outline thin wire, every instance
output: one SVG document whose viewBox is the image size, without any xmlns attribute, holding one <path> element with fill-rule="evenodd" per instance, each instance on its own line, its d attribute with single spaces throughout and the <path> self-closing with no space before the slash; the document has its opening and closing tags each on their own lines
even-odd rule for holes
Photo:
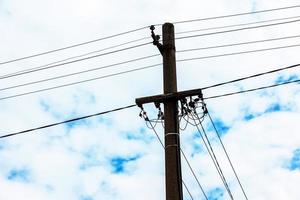
<svg viewBox="0 0 300 200">
<path fill-rule="evenodd" d="M 8 134 L 7 134 L 0 136 L 0 139 L 6 138 L 10 137 L 27 133 L 43 129 L 49 128 L 55 126 L 81 120 L 89 118 L 106 114 L 122 110 L 137 106 L 134 104 L 126 106 L 122 107 L 121 107 L 114 109 L 96 113 L 84 116 L 71 119 L 55 123 L 45 125 L 34 128 L 29 129 L 21 131 Z"/>
<path fill-rule="evenodd" d="M 282 7 L 277 8 L 262 10 L 258 11 L 248 12 L 234 14 L 218 16 L 204 18 L 196 19 L 187 20 L 181 21 L 176 21 L 172 23 L 174 24 L 187 23 L 199 21 L 203 21 L 216 19 L 225 18 L 233 17 L 245 15 L 255 14 L 267 12 L 283 10 L 288 9 L 296 8 L 300 7 L 300 5 L 292 5 L 294 6 Z"/>
<path fill-rule="evenodd" d="M 231 199 L 233 200 L 233 198 L 232 194 L 228 185 L 225 177 L 222 171 L 218 161 L 214 152 L 212 148 L 209 140 L 203 127 L 201 122 L 200 121 L 201 128 L 202 126 L 203 134 L 201 133 L 200 129 L 198 125 L 195 125 L 196 129 L 197 127 L 198 132 L 202 139 L 203 143 L 204 143 L 207 150 L 211 158 L 218 173 L 224 185 L 224 186 L 228 193 Z M 193 115 L 192 118 L 194 120 L 195 124 L 197 124 L 196 120 Z M 206 140 L 205 142 L 203 135 L 204 133 Z M 199 118 L 199 116 L 197 115 L 195 116 Z"/>
<path fill-rule="evenodd" d="M 124 43 L 123 43 L 116 45 L 108 47 L 98 50 L 90 52 L 76 56 L 71 57 L 60 60 L 46 64 L 47 65 L 43 65 L 36 67 L 19 71 L 13 73 L 0 76 L 0 79 L 7 78 L 14 76 L 21 75 L 20 73 L 27 72 L 27 71 L 32 72 L 30 71 L 38 69 L 53 65 L 59 63 L 74 59 L 89 55 L 111 49 L 125 45 L 131 43 L 139 41 L 146 39 L 146 37 L 145 37 L 143 38 L 142 38 L 134 40 Z"/>
<path fill-rule="evenodd" d="M 197 182 L 197 183 L 201 190 L 206 200 L 208 200 L 208 198 L 204 190 L 197 177 L 190 163 L 182 149 L 180 147 L 180 150 L 190 169 L 190 170 L 195 178 Z"/>
<path fill-rule="evenodd" d="M 205 50 L 210 49 L 221 48 L 226 47 L 237 46 L 241 45 L 250 44 L 266 42 L 281 40 L 289 39 L 293 38 L 297 38 L 300 37 L 300 35 L 292 35 L 294 36 L 289 36 L 276 38 L 272 38 L 261 40 L 257 40 L 245 42 L 237 43 L 226 44 L 222 45 L 212 46 L 198 48 L 186 49 L 175 51 L 178 53 L 188 52 L 193 51 Z"/>
<path fill-rule="evenodd" d="M 260 52 L 265 51 L 275 50 L 288 48 L 299 47 L 300 45 L 300 44 L 298 44 L 294 45 L 282 46 L 269 48 L 253 50 L 248 51 L 236 52 L 224 54 L 221 54 L 209 56 L 198 57 L 183 59 L 177 60 L 177 62 L 181 62 L 197 60 L 208 59 L 220 57 L 230 56 L 244 54 Z"/>
<path fill-rule="evenodd" d="M 242 191 L 245 198 L 246 199 L 248 200 L 248 198 L 245 191 L 243 186 L 242 185 L 240 180 L 234 167 L 227 151 L 224 144 L 223 143 L 218 130 L 217 129 L 215 124 L 211 117 L 211 116 L 207 108 L 206 108 L 208 116 L 212 124 L 218 138 L 220 143 L 227 158 L 234 173 L 240 187 Z"/>
<path fill-rule="evenodd" d="M 147 26 L 143 27 L 135 29 L 128 31 L 123 32 L 116 34 L 104 37 L 93 40 L 72 45 L 56 49 L 44 52 L 31 55 L 18 58 L 2 62 L 0 62 L 0 65 L 2 65 L 10 63 L 27 59 L 44 55 L 60 51 L 76 47 L 81 46 L 92 43 L 112 38 L 123 35 L 138 31 L 142 30 L 149 27 L 150 26 Z"/>
<path fill-rule="evenodd" d="M 27 59 L 39 56 L 56 52 L 84 45 L 111 38 L 123 35 L 141 30 L 142 30 L 149 27 L 150 26 L 145 26 L 143 27 L 124 32 L 109 36 L 100 38 L 93 40 L 68 46 L 61 48 L 48 51 L 45 52 L 32 55 L 14 59 L 2 62 L 0 64 L 1 65 L 26 59 Z M 209 20 L 223 18 L 239 16 L 244 15 L 254 14 L 268 12 L 282 10 L 300 7 L 300 5 L 295 5 L 293 6 L 283 7 L 271 9 L 249 12 L 234 14 L 219 16 L 205 18 L 188 20 L 173 22 L 173 24 L 185 23 L 199 21 Z M 158 24 L 156 25 L 160 25 L 162 24 Z"/>
<path fill-rule="evenodd" d="M 191 199 L 194 200 L 193 196 L 192 195 L 185 182 L 182 180 L 182 182 L 188 193 Z"/>
<path fill-rule="evenodd" d="M 12 86 L 5 88 L 0 88 L 0 91 L 4 91 L 4 90 L 16 88 L 43 82 L 53 80 L 62 78 L 79 74 L 97 70 L 110 67 L 117 65 L 128 63 L 135 61 L 153 57 L 160 55 L 161 54 L 156 54 L 154 55 L 153 55 L 132 60 L 114 64 L 110 65 L 83 71 L 69 74 L 51 78 L 45 79 L 39 81 L 35 81 L 23 84 L 19 84 L 14 86 Z M 182 50 L 177 51 L 177 53 L 180 53 L 189 51 L 193 51 L 211 49 L 216 48 L 233 46 L 247 44 L 270 41 L 287 39 L 300 37 L 300 35 L 296 35 L 292 36 L 288 36 L 279 38 L 272 38 L 264 40 L 259 40 L 246 42 L 231 44 L 222 45 L 214 46 L 199 48 L 190 49 Z M 12 75 L 4 77 L 0 77 L 0 79 L 3 78 L 7 78 L 9 77 L 21 75 L 22 74 L 12 74 Z M 181 60 L 177 61 L 180 62 Z"/>
<path fill-rule="evenodd" d="M 0 98 L 0 100 L 8 99 L 17 97 L 31 94 L 45 91 L 74 85 L 92 81 L 96 80 L 110 77 L 119 75 L 133 72 L 155 67 L 162 65 L 161 63 L 159 64 L 157 64 L 144 67 L 121 72 L 104 76 L 94 78 L 76 82 L 74 82 L 58 86 L 46 88 L 29 92 L 23 93 L 18 94 L 10 96 Z M 177 60 L 177 62 L 191 61 L 194 60 L 206 59 L 219 57 L 236 55 L 241 54 L 253 53 L 257 52 L 273 50 L 281 49 L 286 48 L 296 47 L 300 46 L 300 44 L 296 44 L 298 45 L 293 45 L 277 47 L 264 49 L 252 50 L 253 51 L 236 52 L 227 54 L 223 54 L 210 56 L 199 57 L 186 59 Z M 210 87 L 203 88 L 206 89 L 213 86 L 208 86 Z M 215 97 L 211 97 L 209 98 L 213 98 Z M 225 83 L 220 83 L 223 84 Z"/>
<path fill-rule="evenodd" d="M 155 128 L 152 123 L 151 121 L 148 121 L 152 130 L 153 130 L 158 140 L 163 148 L 164 150 L 165 148 L 165 147 L 157 132 L 155 129 Z"/>
<path fill-rule="evenodd" d="M 284 22 L 280 22 L 276 23 L 262 25 L 256 26 L 245 27 L 236 29 L 226 30 L 222 31 L 214 32 L 207 33 L 194 35 L 186 36 L 179 37 L 175 38 L 177 40 L 191 38 L 206 36 L 212 35 L 219 34 L 227 33 L 240 31 L 252 29 L 262 28 L 266 27 L 273 26 L 281 25 L 291 23 L 295 23 L 300 21 L 300 19 L 296 20 L 293 20 Z"/>
<path fill-rule="evenodd" d="M 223 26 L 213 27 L 200 29 L 185 31 L 183 31 L 175 33 L 177 35 L 189 33 L 205 31 L 219 29 L 235 27 L 242 26 L 257 24 L 269 22 L 279 21 L 283 20 L 294 19 L 299 18 L 300 16 L 292 16 L 294 17 L 277 18 L 278 19 L 265 20 L 261 21 L 253 22 L 238 24 Z"/>
<path fill-rule="evenodd" d="M 281 71 L 294 68 L 300 67 L 300 64 L 297 64 L 293 65 L 285 67 L 272 70 L 261 73 L 256 74 L 240 78 L 229 81 L 224 82 L 209 86 L 201 88 L 203 90 L 204 90 L 216 87 L 225 85 L 241 81 L 265 75 L 270 74 Z"/>
<path fill-rule="evenodd" d="M 15 73 L 11 75 L 5 75 L 1 77 L 0 78 L 1 79 L 5 79 L 11 77 L 17 76 L 30 73 L 39 71 L 47 69 L 49 69 L 57 67 L 74 63 L 99 57 L 115 53 L 127 50 L 132 49 L 143 46 L 150 44 L 152 43 L 150 42 L 146 43 L 145 43 L 129 47 L 121 49 L 120 49 L 113 51 L 100 54 L 79 59 L 70 61 L 49 66 L 48 64 L 46 65 L 40 66 L 27 71 L 22 71 L 16 74 Z"/>
<path fill-rule="evenodd" d="M 107 75 L 84 80 L 70 83 L 65 84 L 51 87 L 46 88 L 33 91 L 29 92 L 21 93 L 15 95 L 3 97 L 0 98 L 0 102 L 2 100 L 14 98 L 31 94 L 42 92 L 55 89 L 71 86 L 79 84 L 93 81 L 110 77 L 117 76 L 123 74 L 129 73 L 142 70 L 156 67 L 162 65 L 161 62 L 160 64 L 156 64 L 134 69 L 120 72 Z"/>
<path fill-rule="evenodd" d="M 150 125 L 151 128 L 155 134 L 158 140 L 163 148 L 164 150 L 165 148 L 165 147 L 156 130 L 151 121 L 148 121 Z M 188 192 L 188 193 L 192 200 L 194 199 L 187 186 L 183 180 L 181 179 L 182 182 L 185 188 Z M 203 193 L 205 196 L 206 197 L 205 193 L 202 188 L 200 184 L 200 186 L 201 188 Z M 196 179 L 197 181 L 197 178 L 198 177 L 194 176 Z M 149 119 L 148 116 L 147 118 Z"/>
<path fill-rule="evenodd" d="M 300 79 L 296 79 L 298 80 L 289 81 L 280 83 L 267 86 L 259 87 L 246 90 L 244 90 L 236 92 L 227 93 L 219 95 L 212 96 L 206 97 L 203 99 L 206 100 L 220 98 L 234 95 L 239 94 L 251 92 L 259 90 L 267 89 L 275 87 L 280 86 L 286 85 L 294 83 L 299 83 L 300 81 Z"/>
<path fill-rule="evenodd" d="M 39 83 L 46 82 L 53 80 L 59 79 L 67 77 L 72 76 L 89 72 L 94 71 L 100 70 L 102 69 L 109 68 L 123 64 L 125 64 L 137 61 L 142 60 L 149 58 L 155 57 L 161 54 L 154 54 L 156 55 L 152 55 L 138 58 L 113 64 L 100 67 L 95 68 L 82 71 L 71 73 L 63 75 L 50 78 L 25 83 L 12 86 L 11 86 L 4 88 L 0 88 L 0 91 L 3 91 L 20 87 L 22 87 Z"/>
<path fill-rule="evenodd" d="M 198 184 L 198 185 L 200 188 L 206 200 L 208 200 L 207 195 L 206 195 L 204 190 L 202 186 L 193 169 L 184 152 L 180 147 L 181 154 L 182 153 L 184 157 L 184 158 L 187 163 L 189 167 L 189 168 Z M 151 121 L 149 121 L 151 129 L 153 130 L 158 140 L 164 149 L 165 149 L 165 147 L 156 130 L 154 126 L 153 126 Z M 189 192 L 188 188 L 183 181 L 182 179 L 182 181 L 187 190 L 190 195 L 191 198 L 193 199 L 193 198 L 190 192 Z"/>
</svg>

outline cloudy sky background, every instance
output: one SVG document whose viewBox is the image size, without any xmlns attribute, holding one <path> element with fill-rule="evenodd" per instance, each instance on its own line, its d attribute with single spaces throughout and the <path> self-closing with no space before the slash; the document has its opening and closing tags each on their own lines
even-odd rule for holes
<svg viewBox="0 0 300 200">
<path fill-rule="evenodd" d="M 107 200 L 164 199 L 164 152 L 154 134 L 138 116 L 140 110 L 136 107 L 121 111 L 30 133 L 0 140 L 0 200 L 18 200 L 26 198 L 32 200 Z M 213 0 L 208 2 L 175 0 L 171 1 L 129 1 L 63 0 L 59 1 L 17 0 L 0 0 L 0 62 L 59 48 L 155 24 L 262 10 L 287 6 L 300 5 L 300 1 Z M 299 83 L 286 86 L 228 97 L 208 100 L 206 102 L 212 116 L 222 134 L 222 138 L 249 199 L 262 200 L 300 199 L 300 193 L 298 187 L 300 180 L 300 149 L 299 126 L 300 112 L 300 92 Z M 8 99 L 2 99 L 14 95 L 74 82 L 103 76 L 128 70 L 161 63 L 161 57 L 159 56 L 78 75 L 7 90 L 3 88 L 113 64 L 147 56 L 158 54 L 158 49 L 150 44 L 141 47 L 29 74 L 4 79 L 0 77 L 0 122 L 0 135 L 3 135 L 55 122 L 133 104 L 135 98 L 162 93 L 162 70 L 161 66 L 77 85 Z M 193 89 L 299 63 L 299 47 L 278 50 L 182 62 L 177 63 L 179 90 Z M 45 65 L 49 63 L 139 39 L 141 40 L 123 46 L 92 54 L 95 55 L 144 43 L 151 42 L 150 32 L 147 28 L 140 31 L 39 57 L 1 65 L 1 77 L 8 74 Z M 194 127 L 188 127 L 181 135 L 182 146 L 202 185 L 210 199 L 229 199 L 198 134 Z M 177 50 L 206 47 L 234 43 L 300 35 L 300 22 L 288 24 L 207 36 L 176 40 Z M 175 24 L 175 33 L 200 29 L 298 16 L 300 8 L 189 23 Z M 289 80 L 299 79 L 300 75 L 299 67 L 269 75 L 204 91 L 205 97 L 278 83 Z M 300 37 L 283 40 L 176 54 L 178 60 L 283 46 L 300 44 Z M 203 123 L 209 134 L 235 199 L 244 199 L 243 195 L 216 139 L 208 119 Z M 183 163 L 183 178 L 195 199 L 205 199 L 184 160 Z M 220 29 L 175 35 L 179 37 L 220 31 L 229 29 Z M 146 106 L 150 116 L 155 116 L 156 112 L 152 106 Z M 158 124 L 157 130 L 161 137 L 164 130 Z M 157 26 L 156 33 L 161 35 L 161 27 Z M 190 199 L 188 194 L 184 190 L 185 199 Z"/>
</svg>

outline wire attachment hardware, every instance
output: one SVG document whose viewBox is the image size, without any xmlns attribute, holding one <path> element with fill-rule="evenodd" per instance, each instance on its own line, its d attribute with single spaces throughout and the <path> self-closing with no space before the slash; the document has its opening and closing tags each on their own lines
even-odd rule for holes
<svg viewBox="0 0 300 200">
<path fill-rule="evenodd" d="M 160 38 L 160 36 L 155 34 L 154 32 L 155 28 L 154 24 L 153 26 L 152 24 L 150 27 L 151 32 L 151 36 L 153 40 L 153 45 L 157 46 L 157 47 L 159 50 L 162 56 L 163 52 L 163 45 L 159 42 Z"/>
</svg>

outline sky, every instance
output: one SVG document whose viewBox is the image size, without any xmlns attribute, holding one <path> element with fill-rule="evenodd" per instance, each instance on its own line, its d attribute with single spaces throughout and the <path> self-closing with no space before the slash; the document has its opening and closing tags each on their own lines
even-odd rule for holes
<svg viewBox="0 0 300 200">
<path fill-rule="evenodd" d="M 286 48 L 227 56 L 220 55 L 300 44 L 300 26 L 298 14 L 300 7 L 263 13 L 254 13 L 261 10 L 300 5 L 300 0 L 232 0 L 190 1 L 176 0 L 154 1 L 54 0 L 0 0 L 0 63 L 32 55 L 145 27 L 140 30 L 76 47 L 32 58 L 0 65 L 0 136 L 99 112 L 134 104 L 135 98 L 159 94 L 163 92 L 162 65 L 138 71 L 105 78 L 100 77 L 161 63 L 162 59 L 157 48 L 151 44 L 135 48 L 131 46 L 152 42 L 149 25 L 157 25 L 154 33 L 161 35 L 161 24 L 248 12 L 253 14 L 240 16 L 180 23 L 175 23 L 175 37 L 188 37 L 176 40 L 177 78 L 179 91 L 201 88 L 222 82 L 293 65 L 299 64 L 299 47 Z M 165 199 L 164 160 L 164 151 L 154 133 L 139 116 L 140 108 L 134 107 L 128 109 L 11 137 L 0 139 L 0 200 L 18 200 L 26 198 L 32 200 L 108 200 Z M 300 108 L 300 86 L 296 83 L 269 89 L 225 97 L 204 100 L 242 184 L 248 199 L 263 200 L 300 200 L 299 184 L 300 180 L 300 143 L 299 130 Z M 230 200 L 195 126 L 188 125 L 180 134 L 182 148 L 197 176 L 209 200 Z M 299 79 L 300 72 L 298 67 L 239 82 L 209 89 L 203 91 L 204 97 L 245 90 Z M 219 161 L 234 199 L 245 199 L 240 187 L 219 142 L 209 118 L 205 116 L 203 124 Z M 6 78 L 7 75 L 45 66 L 62 60 L 71 61 L 91 52 L 90 56 L 116 51 L 123 48 L 129 49 L 82 61 Z M 205 199 L 186 162 L 182 158 L 182 169 L 183 179 L 194 199 Z M 249 44 L 182 52 L 183 50 L 278 38 L 291 38 Z M 98 79 L 80 84 L 14 97 L 20 94 L 80 81 L 88 79 Z M 228 32 L 226 30 L 279 22 L 294 21 L 286 24 Z M 15 86 L 92 69 L 93 71 L 19 87 Z M 258 24 L 215 29 L 216 27 L 258 22 L 284 18 L 288 19 Z M 158 112 L 152 104 L 144 107 L 150 118 L 155 118 Z M 155 130 L 163 140 L 163 127 L 158 123 Z M 184 187 L 184 199 L 192 199 Z M 181 120 L 181 128 L 186 124 Z M 133 62 L 126 62 L 134 59 L 140 59 Z"/>
</svg>

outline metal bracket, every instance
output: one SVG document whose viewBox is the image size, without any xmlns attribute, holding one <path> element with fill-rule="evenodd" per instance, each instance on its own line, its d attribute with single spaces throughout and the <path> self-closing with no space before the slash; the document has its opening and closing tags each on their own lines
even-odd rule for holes
<svg viewBox="0 0 300 200">
<path fill-rule="evenodd" d="M 160 40 L 160 36 L 155 34 L 154 32 L 155 28 L 154 24 L 153 26 L 152 24 L 150 27 L 151 32 L 151 36 L 153 39 L 153 45 L 157 46 L 157 47 L 159 50 L 162 56 L 163 52 L 163 45 L 158 41 Z"/>
</svg>

